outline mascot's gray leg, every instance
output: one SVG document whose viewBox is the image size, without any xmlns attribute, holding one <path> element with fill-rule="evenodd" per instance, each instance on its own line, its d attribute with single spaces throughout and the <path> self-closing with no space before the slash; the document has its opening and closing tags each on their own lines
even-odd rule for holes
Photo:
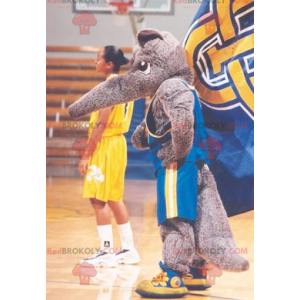
<svg viewBox="0 0 300 300">
<path fill-rule="evenodd" d="M 185 274 L 189 272 L 189 267 L 193 259 L 195 251 L 195 237 L 193 227 L 189 222 L 184 220 L 180 218 L 173 218 L 175 219 L 170 219 L 163 223 L 160 227 L 160 232 L 163 243 L 163 260 L 165 265 L 169 268 L 181 273 Z"/>
<path fill-rule="evenodd" d="M 217 186 L 213 175 L 209 170 L 207 166 L 204 166 L 201 171 L 198 171 L 198 188 L 199 186 L 197 209 L 197 219 L 194 226 L 195 235 L 196 251 L 200 258 L 218 265 L 220 269 L 227 271 L 234 271 L 238 272 L 247 270 L 250 267 L 248 261 L 236 254 L 231 254 L 232 250 L 237 248 L 234 239 L 229 223 L 227 215 L 217 189 Z"/>
</svg>

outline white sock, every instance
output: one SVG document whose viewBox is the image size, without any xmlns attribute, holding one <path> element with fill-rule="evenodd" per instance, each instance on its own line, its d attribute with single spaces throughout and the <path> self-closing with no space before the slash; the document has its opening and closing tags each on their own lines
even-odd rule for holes
<svg viewBox="0 0 300 300">
<path fill-rule="evenodd" d="M 97 227 L 98 235 L 100 239 L 100 249 L 102 250 L 106 248 L 113 248 L 113 238 L 112 225 L 98 225 Z M 110 249 L 106 249 L 108 253 L 109 250 Z"/>
<path fill-rule="evenodd" d="M 122 248 L 125 249 L 134 249 L 133 235 L 131 227 L 130 222 L 124 224 L 118 225 L 117 224 L 119 232 L 122 244 Z"/>
</svg>

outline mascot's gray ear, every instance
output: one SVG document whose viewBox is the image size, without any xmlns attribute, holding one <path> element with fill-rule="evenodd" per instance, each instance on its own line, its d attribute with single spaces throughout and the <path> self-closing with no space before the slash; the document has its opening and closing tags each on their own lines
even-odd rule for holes
<svg viewBox="0 0 300 300">
<path fill-rule="evenodd" d="M 153 40 L 158 38 L 162 40 L 163 40 L 163 38 L 161 34 L 158 31 L 150 29 L 146 29 L 148 30 L 143 30 L 138 33 L 137 38 L 138 41 L 141 47 L 145 47 L 144 46 L 148 41 Z"/>
</svg>

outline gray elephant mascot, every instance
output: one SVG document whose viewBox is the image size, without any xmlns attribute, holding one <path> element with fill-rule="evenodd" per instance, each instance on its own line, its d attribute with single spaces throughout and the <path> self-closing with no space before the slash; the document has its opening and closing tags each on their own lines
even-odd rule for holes
<svg viewBox="0 0 300 300">
<path fill-rule="evenodd" d="M 188 66 L 185 51 L 172 34 L 151 29 L 139 31 L 137 38 L 138 43 L 134 48 L 130 69 L 127 74 L 117 76 L 98 85 L 69 107 L 69 113 L 74 118 L 79 118 L 91 112 L 104 108 L 146 97 L 152 97 L 145 119 L 136 129 L 132 137 L 132 143 L 138 149 L 150 148 L 157 182 L 157 215 L 163 246 L 162 255 L 164 261 L 159 263 L 162 272 L 152 279 L 143 281 L 137 285 L 136 292 L 144 297 L 161 298 L 177 298 L 185 296 L 189 289 L 204 289 L 210 287 L 206 279 L 207 270 L 215 269 L 238 272 L 248 270 L 249 262 L 237 254 L 230 254 L 236 247 L 227 216 L 218 192 L 215 180 L 209 169 L 205 151 L 199 148 L 200 142 L 206 139 L 205 129 L 197 124 L 203 123 L 200 101 L 193 86 L 193 74 Z"/>
</svg>

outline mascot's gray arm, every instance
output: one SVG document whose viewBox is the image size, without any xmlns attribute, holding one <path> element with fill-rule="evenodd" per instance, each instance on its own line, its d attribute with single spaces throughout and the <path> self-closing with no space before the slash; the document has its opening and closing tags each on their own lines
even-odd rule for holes
<svg viewBox="0 0 300 300">
<path fill-rule="evenodd" d="M 145 120 L 139 125 L 138 125 L 133 134 L 131 138 L 131 141 L 134 147 L 139 150 L 143 150 L 148 148 L 149 147 L 148 142 L 148 140 L 145 134 L 146 127 Z"/>
<path fill-rule="evenodd" d="M 194 126 L 194 117 L 193 113 L 194 103 L 194 95 L 186 85 L 179 80 L 175 79 L 168 80 L 163 83 L 158 92 L 158 97 L 161 91 L 163 95 L 159 98 L 162 103 L 165 112 L 171 122 L 171 134 L 172 138 L 171 143 L 167 143 L 158 153 L 158 157 L 163 160 L 162 165 L 166 167 L 171 163 L 176 161 L 186 156 L 189 152 L 192 146 L 194 131 L 193 124 Z"/>
</svg>

